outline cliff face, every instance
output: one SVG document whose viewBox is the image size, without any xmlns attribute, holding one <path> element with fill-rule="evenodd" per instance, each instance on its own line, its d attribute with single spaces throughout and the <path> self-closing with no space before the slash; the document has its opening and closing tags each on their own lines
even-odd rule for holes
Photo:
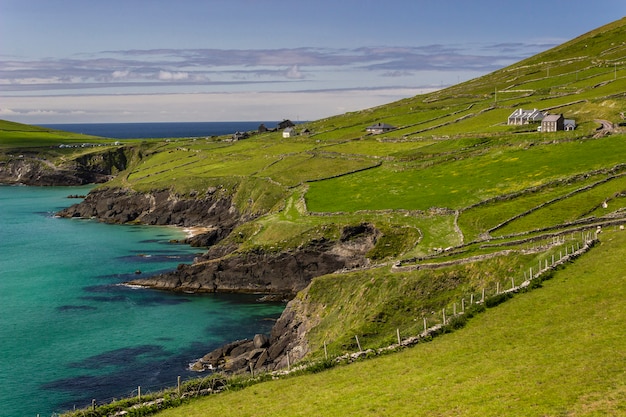
<svg viewBox="0 0 626 417">
<path fill-rule="evenodd" d="M 133 222 L 152 225 L 199 226 L 222 225 L 231 225 L 240 218 L 238 211 L 231 203 L 230 198 L 209 194 L 203 198 L 183 197 L 166 190 L 143 193 L 120 188 L 104 188 L 94 190 L 80 203 L 65 209 L 58 213 L 61 217 L 77 217 L 94 218 L 111 223 L 126 223 Z"/>
<path fill-rule="evenodd" d="M 0 163 L 0 183 L 42 186 L 51 186 L 56 185 L 61 186 L 80 185 L 94 183 L 102 183 L 107 181 L 118 172 L 126 168 L 128 163 L 126 151 L 122 148 L 118 148 L 101 152 L 84 155 L 74 160 L 57 165 L 45 159 L 40 158 L 38 154 L 30 154 L 26 153 L 11 157 Z"/>
<path fill-rule="evenodd" d="M 315 319 L 308 314 L 307 287 L 313 277 L 331 272 L 338 264 L 343 268 L 357 267 L 367 264 L 365 253 L 374 246 L 379 232 L 369 225 L 363 224 L 359 226 L 346 228 L 339 242 L 329 242 L 317 247 L 318 251 L 317 262 L 318 268 L 309 275 L 295 280 L 289 285 L 290 270 L 281 270 L 277 257 L 274 264 L 277 268 L 265 278 L 271 281 L 273 277 L 285 274 L 287 287 L 291 286 L 294 291 L 300 291 L 297 297 L 293 297 L 273 327 L 269 338 L 262 335 L 256 335 L 253 340 L 242 340 L 227 344 L 209 353 L 192 365 L 191 369 L 198 371 L 210 369 L 233 373 L 264 370 L 271 371 L 285 368 L 303 358 L 310 351 L 306 335 L 316 325 Z M 321 259 L 331 254 L 335 256 L 332 263 L 324 263 Z M 263 262 L 257 265 L 263 270 Z M 296 252 L 292 257 L 298 257 Z"/>
<path fill-rule="evenodd" d="M 299 248 L 276 252 L 266 252 L 261 250 L 245 252 L 233 252 L 224 254 L 219 251 L 209 251 L 205 258 L 191 265 L 181 265 L 174 271 L 145 279 L 133 280 L 130 284 L 175 291 L 208 292 L 243 292 L 273 294 L 283 294 L 290 298 L 308 285 L 312 278 L 346 268 L 353 268 L 367 265 L 368 261 L 365 255 L 375 244 L 378 232 L 368 224 L 355 228 L 346 228 L 341 239 L 336 242 L 322 239 L 313 241 Z"/>
<path fill-rule="evenodd" d="M 376 243 L 380 232 L 369 224 L 344 227 L 339 240 L 316 239 L 299 247 L 281 251 L 268 252 L 263 250 L 239 251 L 236 246 L 219 245 L 209 248 L 208 252 L 190 266 L 182 264 L 174 271 L 149 278 L 133 280 L 129 284 L 173 291 L 210 292 L 243 292 L 279 295 L 284 298 L 293 298 L 273 328 L 270 337 L 259 335 L 253 340 L 236 341 L 208 354 L 194 365 L 193 369 L 199 370 L 219 368 L 228 372 L 240 372 L 251 368 L 271 370 L 279 369 L 302 358 L 309 350 L 306 340 L 306 334 L 312 325 L 306 315 L 306 303 L 293 295 L 306 288 L 313 278 L 347 268 L 366 266 L 369 262 L 365 255 Z M 227 196 L 216 191 L 202 198 L 178 196 L 167 190 L 145 193 L 113 188 L 94 190 L 80 203 L 62 211 L 59 215 L 67 217 L 94 217 L 104 221 L 120 223 L 135 222 L 157 225 L 201 226 L 212 228 L 210 232 L 199 237 L 198 243 L 203 246 L 211 246 L 227 236 L 237 224 L 245 221 Z"/>
</svg>

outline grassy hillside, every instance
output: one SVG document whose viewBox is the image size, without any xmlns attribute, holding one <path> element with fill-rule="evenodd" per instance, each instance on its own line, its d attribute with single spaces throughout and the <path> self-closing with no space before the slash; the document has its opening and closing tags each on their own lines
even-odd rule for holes
<svg viewBox="0 0 626 417">
<path fill-rule="evenodd" d="M 80 145 L 88 143 L 97 144 L 107 144 L 115 141 L 98 137 L 62 131 L 3 120 L 0 120 L 0 151 L 17 150 L 27 150 L 33 148 L 42 148 L 57 147 L 62 144 L 69 145 Z"/>
<path fill-rule="evenodd" d="M 622 260 L 626 252 L 626 238 L 617 226 L 626 222 L 626 136 L 621 125 L 626 106 L 626 19 L 622 19 L 515 65 L 453 87 L 374 108 L 307 123 L 297 128 L 310 132 L 287 140 L 279 132 L 258 134 L 234 143 L 224 138 L 149 142 L 128 169 L 105 186 L 120 186 L 142 191 L 168 188 L 180 194 L 201 196 L 215 186 L 229 191 L 241 212 L 257 216 L 220 244 L 237 245 L 239 252 L 293 250 L 317 238 L 336 239 L 342 226 L 369 222 L 383 233 L 370 253 L 371 267 L 317 278 L 298 298 L 313 326 L 307 334 L 312 359 L 322 357 L 324 343 L 332 356 L 392 344 L 399 329 L 404 336 L 419 334 L 425 321 L 434 326 L 444 313 L 451 317 L 465 303 L 519 284 L 539 269 L 579 247 L 599 227 L 612 232 L 600 235 L 603 242 L 570 266 L 557 272 L 543 289 L 520 296 L 468 322 L 467 328 L 402 353 L 321 374 L 258 385 L 245 391 L 203 400 L 171 415 L 347 415 L 616 415 L 624 411 L 624 338 L 618 326 L 625 320 L 621 301 L 625 292 Z M 536 124 L 509 126 L 506 119 L 518 107 L 560 113 L 578 123 L 574 132 L 538 132 Z M 378 122 L 394 125 L 396 130 L 377 135 L 366 134 L 365 127 Z"/>
<path fill-rule="evenodd" d="M 623 261 L 626 257 L 626 231 L 606 232 L 599 246 L 543 283 L 543 288 L 521 295 L 470 320 L 463 330 L 448 334 L 399 353 L 332 369 L 325 372 L 263 383 L 238 392 L 229 392 L 195 401 L 185 406 L 159 413 L 165 417 L 186 416 L 312 416 L 400 416 L 616 416 L 626 414 L 626 334 L 623 330 L 624 309 L 623 302 L 626 292 Z"/>
</svg>

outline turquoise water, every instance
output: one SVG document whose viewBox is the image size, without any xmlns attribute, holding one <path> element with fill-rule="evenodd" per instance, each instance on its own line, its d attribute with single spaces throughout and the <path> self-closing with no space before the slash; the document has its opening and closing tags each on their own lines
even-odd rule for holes
<svg viewBox="0 0 626 417">
<path fill-rule="evenodd" d="M 226 342 L 267 332 L 285 305 L 257 303 L 254 296 L 236 295 L 210 295 L 198 296 L 128 288 L 117 284 L 134 277 L 138 269 L 144 275 L 174 268 L 180 263 L 191 263 L 198 250 L 184 245 L 171 244 L 169 240 L 183 237 L 183 232 L 176 228 L 110 225 L 91 220 L 61 219 L 53 216 L 54 212 L 77 201 L 65 198 L 72 194 L 87 194 L 89 187 L 20 187 L 0 186 L 0 382 L 0 416 L 45 416 L 90 404 L 92 399 L 102 402 L 131 395 L 140 387 L 143 394 L 167 386 L 175 386 L 178 374 L 184 378 L 199 376 L 187 370 L 188 364 L 210 350 Z"/>
</svg>

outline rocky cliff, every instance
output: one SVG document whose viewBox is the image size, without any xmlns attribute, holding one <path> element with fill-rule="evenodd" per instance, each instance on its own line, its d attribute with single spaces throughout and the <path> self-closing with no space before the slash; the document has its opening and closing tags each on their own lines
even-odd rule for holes
<svg viewBox="0 0 626 417">
<path fill-rule="evenodd" d="M 365 266 L 369 263 L 366 253 L 375 246 L 380 232 L 368 223 L 344 227 L 339 240 L 314 239 L 298 247 L 280 251 L 242 250 L 236 246 L 220 245 L 212 246 L 228 235 L 237 224 L 248 220 L 240 214 L 226 193 L 214 189 L 202 197 L 179 196 L 167 190 L 143 193 L 117 188 L 103 188 L 92 191 L 83 202 L 61 211 L 59 215 L 67 217 L 94 217 L 107 222 L 123 223 L 134 222 L 157 225 L 201 226 L 210 228 L 211 232 L 201 236 L 198 244 L 210 247 L 207 253 L 190 265 L 182 264 L 174 271 L 151 277 L 134 280 L 128 283 L 163 290 L 193 292 L 242 292 L 277 295 L 284 299 L 292 299 L 274 327 L 269 337 L 258 335 L 255 339 L 234 342 L 208 354 L 193 366 L 197 370 L 219 368 L 229 372 L 238 372 L 252 368 L 269 370 L 278 369 L 303 357 L 309 350 L 305 336 L 311 325 L 301 310 L 307 305 L 293 296 L 306 288 L 313 278 L 340 270 Z"/>
<path fill-rule="evenodd" d="M 314 325 L 313 321 L 307 317 L 306 312 L 307 302 L 295 297 L 289 303 L 283 313 L 274 326 L 269 337 L 257 334 L 253 339 L 238 340 L 227 344 L 209 353 L 191 365 L 191 369 L 200 372 L 207 370 L 218 371 L 228 373 L 238 373 L 250 371 L 273 371 L 283 369 L 303 358 L 309 351 L 309 346 L 306 337 L 307 333 Z"/>
<path fill-rule="evenodd" d="M 24 152 L 18 155 L 9 156 L 0 162 L 0 183 L 11 184 L 19 184 L 41 186 L 61 186 L 80 185 L 94 183 L 102 183 L 111 179 L 113 175 L 126 168 L 128 163 L 127 152 L 124 148 L 107 149 L 103 152 L 95 152 L 81 156 L 73 160 L 55 163 L 41 157 L 40 153 L 32 153 Z"/>
<path fill-rule="evenodd" d="M 130 284 L 159 289 L 190 292 L 242 292 L 272 294 L 282 294 L 290 298 L 309 284 L 312 278 L 346 268 L 353 268 L 366 265 L 369 261 L 364 255 L 374 246 L 379 232 L 368 223 L 344 228 L 340 239 L 336 241 L 317 239 L 297 248 L 274 252 L 267 252 L 263 250 L 243 251 L 233 250 L 224 254 L 224 248 L 217 248 L 208 252 L 203 258 L 190 265 L 180 264 L 177 270 L 145 279 L 133 280 Z"/>
<path fill-rule="evenodd" d="M 227 344 L 209 353 L 192 365 L 191 369 L 202 372 L 207 369 L 233 373 L 248 371 L 271 371 L 285 368 L 303 358 L 310 351 L 306 336 L 311 328 L 316 324 L 314 318 L 309 317 L 306 287 L 315 276 L 330 272 L 335 267 L 339 265 L 343 268 L 357 267 L 369 263 L 364 254 L 374 246 L 379 234 L 377 230 L 367 223 L 353 227 L 346 227 L 339 242 L 326 242 L 323 246 L 325 250 L 318 246 L 318 261 L 319 269 L 311 272 L 308 277 L 294 280 L 290 287 L 295 291 L 300 291 L 297 297 L 293 297 L 282 314 L 273 327 L 270 336 L 257 335 L 251 340 L 241 340 Z M 282 270 L 278 268 L 267 274 L 267 279 L 271 281 L 274 275 L 281 275 Z M 323 253 L 327 256 L 334 254 L 333 262 L 325 263 Z M 285 275 L 289 276 L 289 272 L 285 270 Z M 276 263 L 275 267 L 281 266 Z"/>
</svg>

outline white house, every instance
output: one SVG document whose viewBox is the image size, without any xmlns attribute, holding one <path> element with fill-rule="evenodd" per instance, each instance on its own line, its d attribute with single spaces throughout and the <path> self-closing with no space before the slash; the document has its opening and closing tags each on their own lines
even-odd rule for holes
<svg viewBox="0 0 626 417">
<path fill-rule="evenodd" d="M 531 123 L 537 123 L 542 121 L 546 114 L 536 109 L 530 110 L 521 109 L 521 108 L 514 111 L 508 118 L 507 125 L 523 125 Z"/>
<path fill-rule="evenodd" d="M 282 134 L 283 136 L 283 138 L 288 138 L 296 136 L 296 132 L 294 128 L 292 127 L 288 127 L 284 129 Z"/>
</svg>

